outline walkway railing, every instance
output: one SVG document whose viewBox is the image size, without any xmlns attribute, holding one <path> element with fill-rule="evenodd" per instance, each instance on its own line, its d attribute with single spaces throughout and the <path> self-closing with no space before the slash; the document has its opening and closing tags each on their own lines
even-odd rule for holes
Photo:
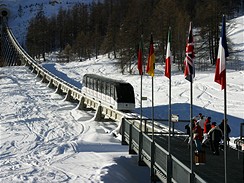
<svg viewBox="0 0 244 183">
<path fill-rule="evenodd" d="M 146 164 L 150 168 L 151 172 L 151 178 L 154 180 L 158 179 L 163 182 L 184 182 L 188 183 L 193 182 L 205 183 L 205 181 L 195 173 L 194 173 L 193 177 L 191 174 L 191 170 L 185 165 L 172 155 L 171 156 L 171 160 L 168 152 L 156 142 L 152 140 L 150 132 L 140 131 L 136 124 L 134 126 L 134 120 L 124 118 L 122 122 L 121 135 L 122 133 L 122 144 L 129 144 L 129 153 L 134 153 L 138 154 L 139 158 L 139 165 Z M 195 178 L 191 181 L 191 177 Z"/>
<path fill-rule="evenodd" d="M 121 121 L 125 114 L 120 111 L 115 110 L 107 106 L 105 106 L 101 104 L 97 101 L 82 94 L 81 92 L 81 88 L 78 88 L 75 86 L 58 77 L 54 74 L 50 72 L 46 69 L 40 65 L 23 49 L 16 39 L 11 30 L 11 29 L 6 26 L 4 28 L 4 36 L 7 41 L 8 39 L 8 43 L 9 47 L 6 48 L 8 53 L 8 49 L 14 50 L 15 51 L 10 51 L 18 55 L 18 57 L 21 61 L 21 64 L 24 65 L 28 66 L 32 71 L 33 72 L 37 74 L 37 76 L 42 78 L 42 82 L 48 83 L 48 86 L 52 87 L 56 87 L 56 92 L 60 94 L 66 94 L 65 99 L 71 101 L 76 101 L 80 104 L 76 107 L 80 109 L 86 107 L 92 108 L 97 111 L 96 114 L 96 119 L 99 119 L 98 120 L 103 116 L 107 116 L 112 119 L 116 121 Z"/>
</svg>

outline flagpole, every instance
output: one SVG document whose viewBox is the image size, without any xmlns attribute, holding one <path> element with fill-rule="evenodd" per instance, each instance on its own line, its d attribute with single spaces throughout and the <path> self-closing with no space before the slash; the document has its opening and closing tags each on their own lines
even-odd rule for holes
<svg viewBox="0 0 244 183">
<path fill-rule="evenodd" d="M 171 118 L 172 114 L 171 107 L 171 74 L 170 72 L 169 85 L 169 106 L 168 111 L 169 109 L 168 116 L 168 125 L 169 129 L 168 144 L 168 151 L 170 155 L 171 153 L 171 145 L 170 147 L 171 143 Z"/>
<path fill-rule="evenodd" d="M 168 126 L 169 130 L 168 128 L 169 133 L 168 140 L 168 151 L 170 156 L 171 152 L 171 120 L 172 116 L 171 105 L 171 58 L 168 59 L 170 59 L 170 62 L 168 63 L 170 67 L 169 68 L 165 68 L 167 69 L 165 70 L 170 69 L 168 70 L 169 74 L 169 105 L 168 112 L 169 110 L 168 115 Z M 167 50 L 166 57 L 172 57 L 170 56 L 172 55 L 168 53 L 172 53 L 170 51 L 170 46 L 172 46 L 168 43 L 171 43 L 171 27 L 169 27 L 168 40 Z M 167 59 L 169 58 L 167 58 L 165 58 Z M 167 60 L 166 61 L 167 63 Z"/>
<path fill-rule="evenodd" d="M 225 52 L 224 66 L 225 64 L 224 77 L 225 75 L 224 80 L 224 159 L 225 175 L 225 183 L 227 183 L 227 152 L 227 102 L 226 85 L 226 70 L 227 70 L 226 66 L 226 62 L 227 58 L 226 58 L 228 55 L 228 50 L 226 45 L 227 52 L 227 56 Z M 225 15 L 223 15 L 222 20 L 222 27 L 221 34 L 224 34 L 220 36 L 222 37 L 222 40 L 224 36 L 225 40 L 225 42 L 227 46 L 226 37 L 225 20 Z"/>
<path fill-rule="evenodd" d="M 192 22 L 190 22 L 188 39 L 186 49 L 186 57 L 184 62 L 185 66 L 185 72 L 184 70 L 185 79 L 187 79 L 190 83 L 190 162 L 191 175 L 190 177 L 192 183 L 194 180 L 193 154 L 193 126 L 192 122 L 193 110 L 193 79 L 195 76 L 195 71 L 193 57 L 194 59 L 194 46 L 193 41 L 192 26 Z"/>
<path fill-rule="evenodd" d="M 169 107 L 168 111 L 169 109 L 168 116 L 168 129 L 169 127 L 168 131 L 169 135 L 168 133 L 168 158 L 167 162 L 168 166 L 167 167 L 169 171 L 166 172 L 168 172 L 167 179 L 168 182 L 171 182 L 172 172 L 172 166 L 171 151 L 171 120 L 172 116 L 171 103 L 171 69 L 170 67 L 169 76 L 170 76 L 169 79 Z"/>
<path fill-rule="evenodd" d="M 140 74 L 141 76 L 141 85 L 140 89 L 141 87 L 140 96 L 140 134 L 141 132 L 140 136 L 141 138 L 142 134 L 142 78 L 143 72 L 142 70 Z M 141 59 L 142 63 L 141 63 L 142 65 L 141 70 L 143 66 L 143 51 L 142 44 L 143 32 L 141 20 L 141 16 L 140 15 L 140 18 L 141 32 L 142 30 L 139 44 L 139 50 L 141 45 L 142 52 Z M 139 8 L 140 14 L 141 15 L 141 2 Z M 141 161 L 141 157 L 139 157 L 139 161 Z M 139 150 L 141 154 L 141 147 Z"/>
<path fill-rule="evenodd" d="M 225 25 L 225 15 L 223 15 L 222 20 L 222 25 L 221 34 L 220 38 L 219 45 L 218 55 L 216 63 L 216 69 L 215 74 L 214 81 L 221 85 L 221 90 L 225 89 L 224 90 L 224 167 L 225 179 L 225 183 L 227 183 L 227 104 L 226 85 L 226 58 L 229 56 L 227 43 Z"/>
<path fill-rule="evenodd" d="M 193 133 L 192 133 L 193 131 L 192 126 L 193 128 L 192 124 L 193 108 L 193 86 L 192 88 L 193 84 L 193 79 L 191 75 L 190 90 L 190 139 L 191 137 L 190 146 L 190 158 L 191 162 L 190 160 L 191 166 L 191 180 L 192 182 L 193 178 L 194 173 L 193 175 L 194 170 L 193 167 L 194 169 L 193 164 Z"/>
<path fill-rule="evenodd" d="M 225 79 L 224 77 L 225 81 L 224 84 L 225 82 L 224 97 L 224 159 L 225 175 L 225 183 L 227 183 L 227 101 L 226 97 L 227 99 L 226 90 L 226 68 L 225 71 Z M 225 66 L 226 64 L 226 58 L 225 60 Z"/>
<path fill-rule="evenodd" d="M 142 74 L 141 76 L 141 85 L 140 89 L 141 87 L 140 96 L 140 131 L 142 131 Z"/>
<path fill-rule="evenodd" d="M 153 44 L 153 37 L 151 32 L 151 36 L 150 45 L 149 54 L 147 66 L 146 72 L 152 77 L 152 135 L 151 152 L 151 179 L 154 180 L 155 180 L 155 175 L 154 168 L 154 153 L 155 149 L 154 140 L 154 83 L 153 83 L 154 81 L 153 76 L 154 78 L 155 61 L 154 49 Z"/>
<path fill-rule="evenodd" d="M 141 86 L 140 89 L 141 87 L 140 96 L 140 133 L 142 130 L 142 76 L 144 71 L 142 70 L 140 74 L 141 76 Z M 140 43 L 140 44 L 142 51 L 141 50 L 142 53 L 141 58 L 142 64 L 141 62 L 143 68 L 143 51 L 142 44 L 143 34 L 141 34 Z"/>
<path fill-rule="evenodd" d="M 143 34 L 141 34 L 139 45 L 138 63 L 139 74 L 141 75 L 141 82 L 140 86 L 141 84 L 140 90 L 141 88 L 140 93 L 140 123 L 139 130 L 140 128 L 139 144 L 139 154 L 138 152 L 139 156 L 138 163 L 140 166 L 142 163 L 142 158 L 141 154 L 142 150 L 142 97 L 143 99 L 142 94 L 142 88 L 143 72 L 144 72 L 143 69 L 143 48 L 142 44 Z M 146 126 L 146 124 L 143 125 Z"/>
<path fill-rule="evenodd" d="M 166 54 L 165 71 L 165 76 L 169 78 L 169 99 L 168 116 L 168 150 L 167 167 L 167 169 L 170 171 L 167 171 L 167 182 L 171 182 L 172 172 L 172 167 L 171 150 L 171 124 L 172 118 L 171 101 L 171 53 L 170 48 L 171 44 L 171 27 L 169 27 L 168 38 L 167 49 Z"/>
<path fill-rule="evenodd" d="M 154 79 L 153 78 L 155 77 L 152 77 L 152 140 L 154 143 Z"/>
<path fill-rule="evenodd" d="M 154 142 L 155 144 L 154 137 L 154 80 L 152 75 L 152 136 L 151 151 L 151 179 L 154 183 L 155 181 L 155 174 L 154 170 L 153 166 L 154 167 L 155 156 L 154 152 L 155 154 L 155 147 Z"/>
</svg>

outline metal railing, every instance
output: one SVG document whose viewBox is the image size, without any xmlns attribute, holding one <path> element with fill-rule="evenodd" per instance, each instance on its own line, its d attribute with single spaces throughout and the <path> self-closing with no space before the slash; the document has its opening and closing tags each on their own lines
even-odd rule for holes
<svg viewBox="0 0 244 183">
<path fill-rule="evenodd" d="M 129 144 L 129 153 L 137 153 L 139 157 L 139 160 L 143 161 L 141 164 L 145 163 L 149 167 L 151 171 L 151 176 L 156 176 L 160 181 L 165 182 L 184 182 L 188 183 L 192 182 L 201 183 L 206 183 L 203 179 L 194 172 L 194 178 L 195 179 L 191 180 L 192 175 L 191 174 L 191 170 L 185 165 L 175 157 L 171 154 L 171 161 L 169 161 L 169 154 L 167 150 L 166 150 L 157 143 L 153 141 L 148 133 L 144 131 L 140 131 L 137 125 L 133 125 L 134 121 L 130 121 L 130 119 L 123 118 L 122 123 L 121 130 L 122 140 L 122 144 Z"/>
<path fill-rule="evenodd" d="M 98 120 L 102 115 L 108 116 L 111 120 L 112 119 L 116 121 L 121 121 L 125 114 L 123 112 L 119 111 L 113 109 L 108 106 L 103 105 L 94 99 L 82 94 L 81 92 L 81 88 L 78 88 L 75 86 L 58 77 L 54 74 L 50 72 L 46 69 L 37 63 L 21 46 L 16 39 L 12 32 L 10 28 L 5 24 L 4 30 L 6 35 L 5 35 L 11 45 L 18 55 L 21 60 L 23 66 L 24 64 L 30 68 L 30 69 L 40 77 L 42 78 L 42 81 L 48 83 L 48 86 L 52 87 L 56 87 L 56 92 L 62 94 L 66 94 L 65 99 L 71 101 L 79 101 L 78 108 L 82 109 L 85 104 L 88 108 L 92 108 L 99 111 L 95 114 Z"/>
</svg>

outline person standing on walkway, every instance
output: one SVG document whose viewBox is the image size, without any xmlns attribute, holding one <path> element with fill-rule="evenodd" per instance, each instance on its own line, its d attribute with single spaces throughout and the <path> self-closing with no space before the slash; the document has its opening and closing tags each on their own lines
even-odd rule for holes
<svg viewBox="0 0 244 183">
<path fill-rule="evenodd" d="M 228 124 L 228 118 L 226 121 L 226 138 L 227 144 L 229 147 L 229 142 L 230 140 L 229 135 L 231 131 L 231 129 L 229 125 Z M 222 140 L 223 143 L 224 139 L 224 119 L 223 119 L 219 126 L 219 127 L 221 130 L 223 135 Z"/>
<path fill-rule="evenodd" d="M 216 122 L 214 122 L 213 121 L 212 126 L 211 130 L 208 132 L 210 143 L 210 148 L 212 151 L 214 155 L 219 155 L 219 147 L 221 139 L 223 135 L 221 129 L 220 130 L 219 126 L 216 125 Z"/>
<path fill-rule="evenodd" d="M 202 130 L 199 124 L 199 122 L 196 122 L 195 127 L 193 129 L 193 139 L 194 139 L 197 151 L 200 152 L 202 151 L 202 141 L 203 137 Z"/>
<path fill-rule="evenodd" d="M 205 117 L 201 114 L 203 113 L 199 113 L 198 115 L 193 117 L 194 120 L 197 121 L 200 119 L 202 118 L 200 117 Z"/>
<path fill-rule="evenodd" d="M 204 130 L 204 123 L 206 119 L 205 119 L 203 115 L 201 115 L 199 119 L 196 121 L 200 123 L 199 124 L 202 129 L 203 132 Z M 200 112 L 200 114 L 201 114 L 201 113 Z"/>
<path fill-rule="evenodd" d="M 211 117 L 209 117 L 205 120 L 204 124 L 203 137 L 202 145 L 203 143 L 205 145 L 208 139 L 208 133 L 211 128 Z"/>
</svg>

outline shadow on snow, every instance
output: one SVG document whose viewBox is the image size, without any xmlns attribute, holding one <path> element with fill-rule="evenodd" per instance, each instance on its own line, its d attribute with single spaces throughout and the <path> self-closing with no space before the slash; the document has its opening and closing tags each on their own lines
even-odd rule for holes
<svg viewBox="0 0 244 183">
<path fill-rule="evenodd" d="M 224 113 L 222 113 L 211 110 L 197 106 L 193 105 L 193 116 L 197 116 L 200 112 L 201 113 L 206 117 L 210 116 L 211 118 L 211 122 L 215 122 L 219 125 L 224 117 Z M 179 120 L 189 120 L 190 118 L 190 104 L 185 103 L 175 103 L 177 104 L 172 104 L 171 108 L 172 110 L 172 114 L 176 114 L 179 115 Z M 228 111 L 227 114 L 228 123 L 231 129 L 230 137 L 239 137 L 240 135 L 240 124 L 244 122 L 242 118 L 239 118 L 234 116 L 228 115 Z M 154 106 L 154 119 L 168 119 L 168 114 L 169 108 L 168 110 L 168 105 L 162 105 L 158 106 Z M 142 108 L 142 115 L 150 119 L 152 118 L 152 107 L 146 107 Z M 181 131 L 185 132 L 185 125 L 189 123 L 186 122 L 176 122 L 175 125 L 175 129 L 181 130 Z M 140 114 L 140 108 L 136 108 L 135 111 L 136 113 Z M 167 122 L 161 122 L 166 125 L 169 123 Z"/>
<path fill-rule="evenodd" d="M 43 64 L 42 66 L 50 72 L 54 74 L 55 75 L 68 83 L 69 83 L 74 86 L 80 89 L 81 89 L 82 85 L 81 82 L 79 82 L 75 80 L 70 78 L 65 74 L 64 73 L 59 71 L 55 68 L 55 64 Z"/>
</svg>

